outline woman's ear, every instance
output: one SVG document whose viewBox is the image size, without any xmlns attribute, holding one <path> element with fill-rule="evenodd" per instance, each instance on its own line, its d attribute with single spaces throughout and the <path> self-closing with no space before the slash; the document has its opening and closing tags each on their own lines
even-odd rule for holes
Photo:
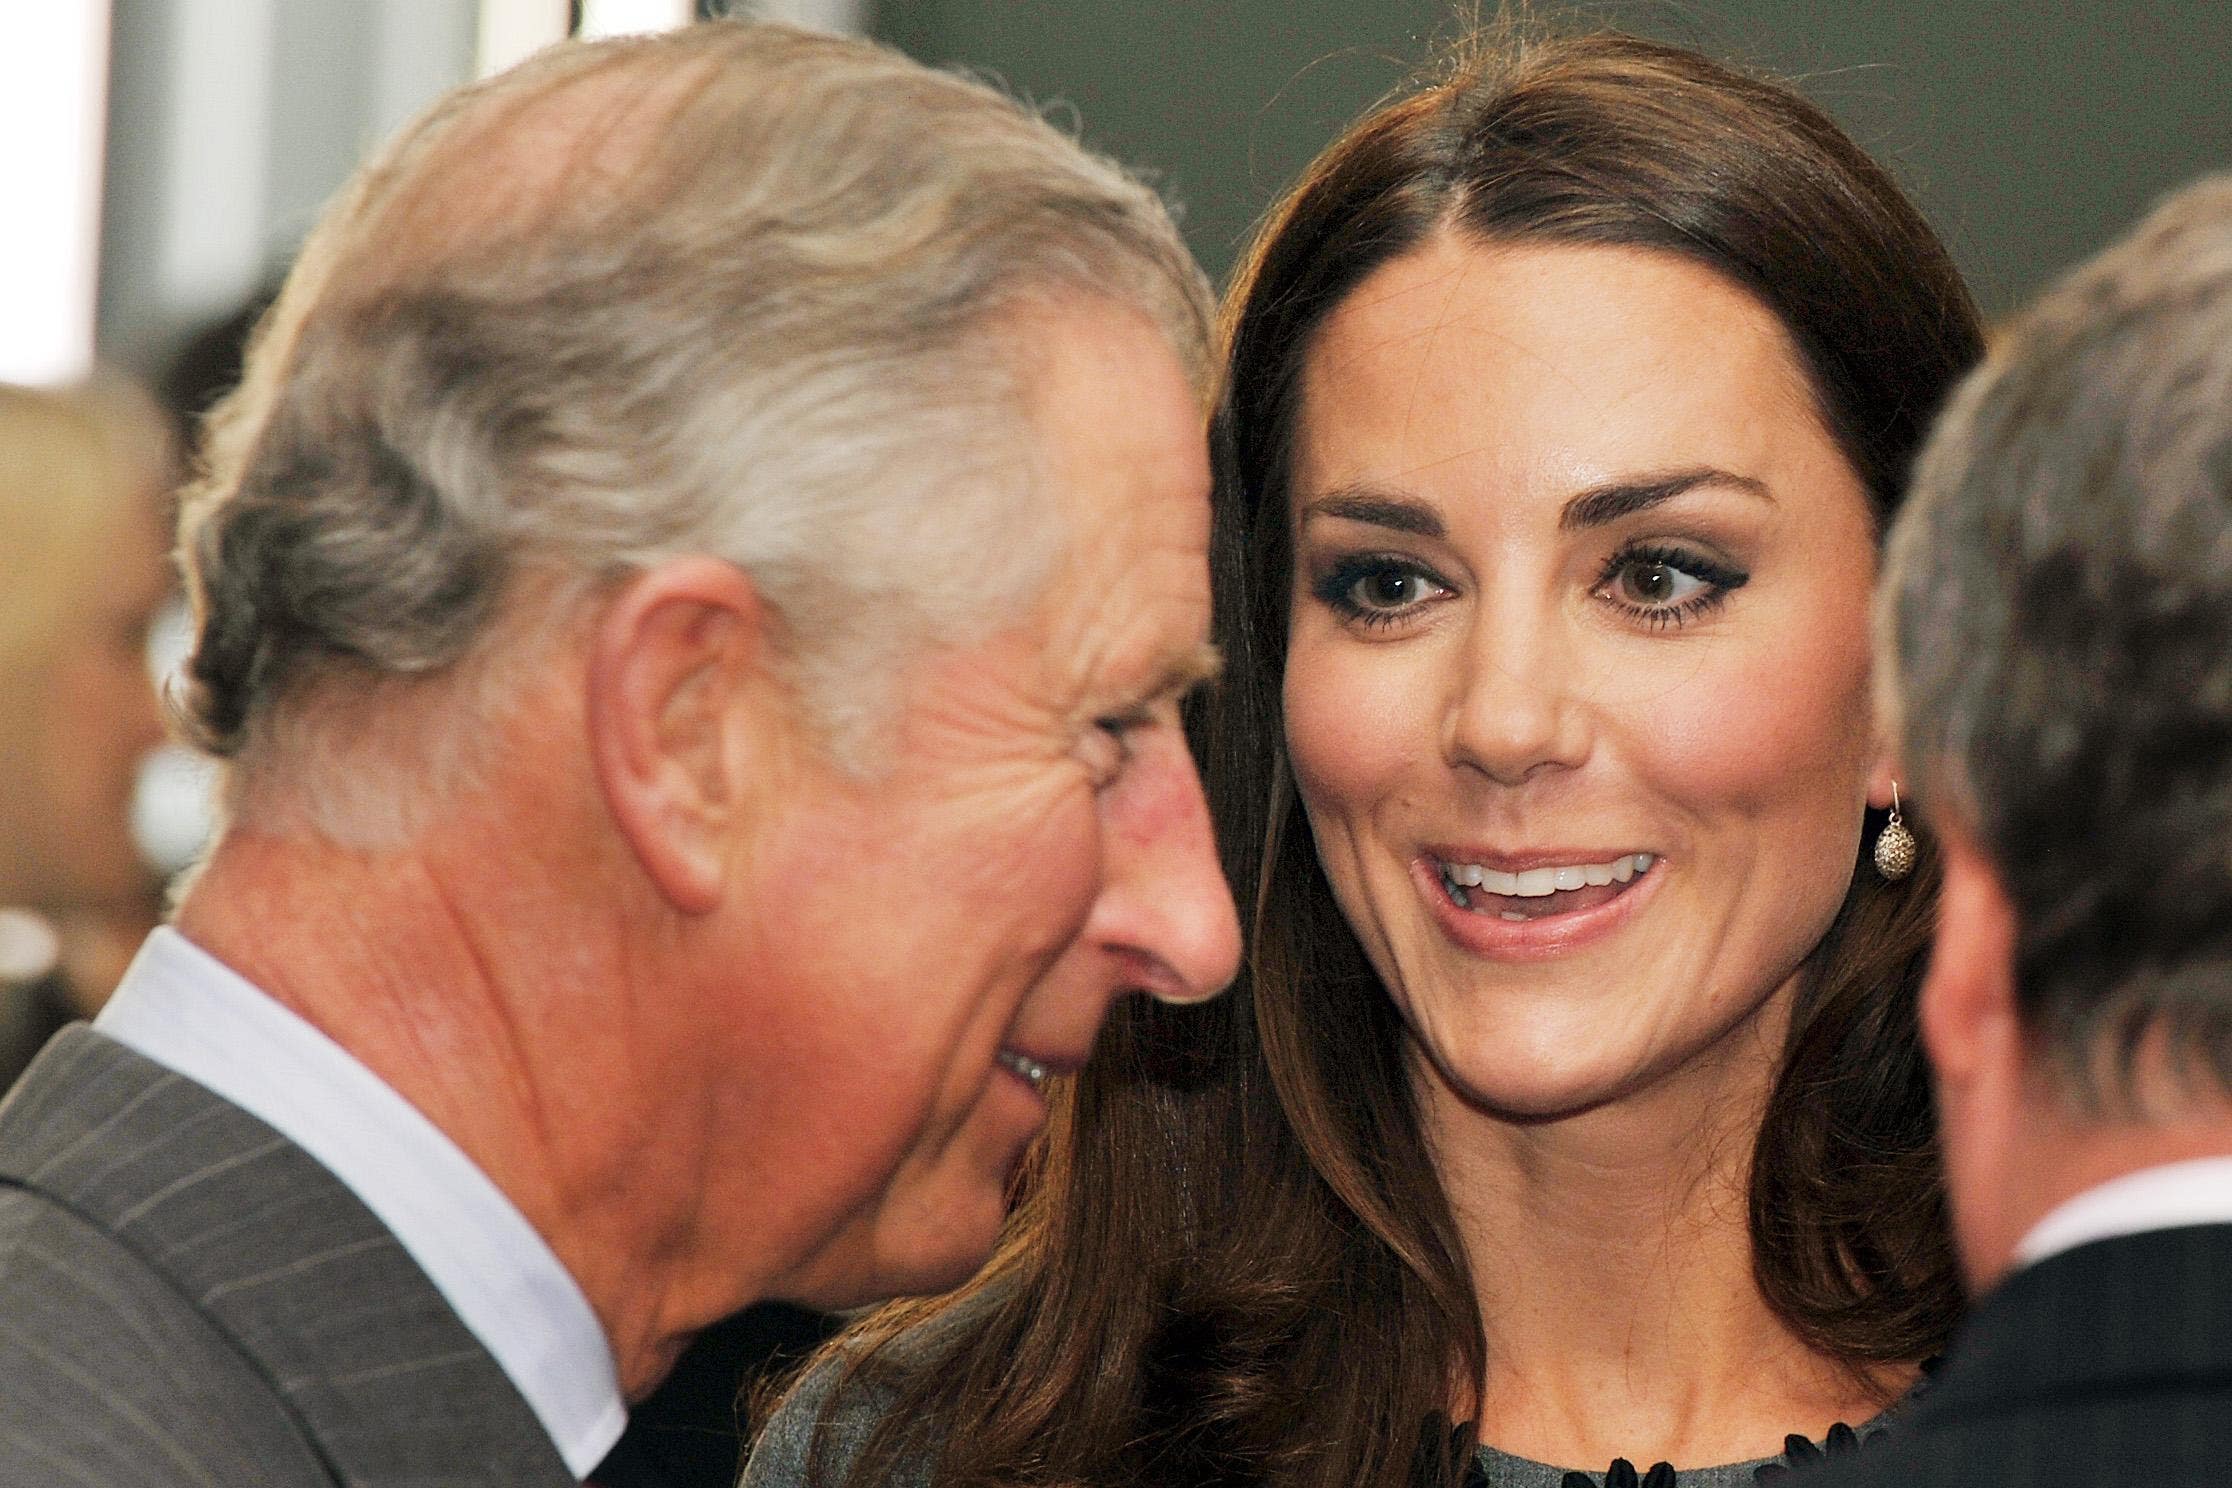
<svg viewBox="0 0 2232 1488">
<path fill-rule="evenodd" d="M 1905 813 L 1911 793 L 1911 782 L 1899 772 L 1893 752 L 1887 747 L 1879 750 L 1877 759 L 1868 776 L 1867 804 L 1877 810 L 1890 809 L 1896 803 Z"/>
<path fill-rule="evenodd" d="M 749 579 L 734 565 L 709 557 L 689 557 L 665 563 L 625 580 L 595 623 L 588 656 L 586 714 L 593 769 L 618 830 L 658 892 L 683 913 L 704 914 L 719 905 L 758 760 L 768 752 L 760 735 L 789 716 L 780 681 L 770 666 L 770 615 Z"/>
<path fill-rule="evenodd" d="M 1912 795 L 1911 779 L 1900 771 L 1899 742 L 1902 736 L 1902 701 L 1897 683 L 1895 662 L 1885 653 L 1891 640 L 1890 627 L 1880 623 L 1876 627 L 1876 654 L 1871 673 L 1868 698 L 1873 755 L 1867 786 L 1867 805 L 1880 811 L 1892 807 L 1894 785 L 1903 797 Z"/>
</svg>

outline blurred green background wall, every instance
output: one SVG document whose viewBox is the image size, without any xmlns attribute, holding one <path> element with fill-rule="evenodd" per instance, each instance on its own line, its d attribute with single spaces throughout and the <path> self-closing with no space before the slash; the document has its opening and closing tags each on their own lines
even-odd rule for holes
<svg viewBox="0 0 2232 1488">
<path fill-rule="evenodd" d="M 2232 0 L 2055 3 L 2051 0 L 1696 0 L 1535 10 L 1551 20 L 1610 24 L 1684 43 L 1791 78 L 1899 175 L 1952 245 L 1988 313 L 2003 312 L 2121 231 L 2159 194 L 2205 170 L 2232 168 Z M 1088 141 L 1151 171 L 1181 208 L 1196 253 L 1221 280 L 1260 212 L 1336 132 L 1457 31 L 1451 0 L 882 0 L 871 13 L 877 33 L 926 61 L 972 65 L 1058 113 L 1073 108 Z"/>
</svg>

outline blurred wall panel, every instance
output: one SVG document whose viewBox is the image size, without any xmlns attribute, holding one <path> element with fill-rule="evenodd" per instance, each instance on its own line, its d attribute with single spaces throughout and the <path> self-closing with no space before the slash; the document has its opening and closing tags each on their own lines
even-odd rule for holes
<svg viewBox="0 0 2232 1488">
<path fill-rule="evenodd" d="M 146 370 L 181 330 L 245 294 L 262 270 L 274 0 L 116 0 L 100 302 L 100 347 L 104 356 Z"/>
<path fill-rule="evenodd" d="M 268 54 L 272 115 L 263 151 L 264 208 L 258 225 L 258 248 L 265 257 L 283 253 L 307 232 L 325 199 L 378 138 L 372 122 L 374 81 L 384 6 L 358 4 L 341 7 L 295 0 L 276 0 Z M 290 80 L 319 80 L 315 108 L 289 95 Z"/>
<path fill-rule="evenodd" d="M 470 0 L 390 0 L 380 5 L 363 7 L 380 17 L 371 44 L 372 67 L 365 122 L 368 138 L 377 143 L 391 137 L 441 93 L 471 77 L 477 37 L 478 5 Z"/>
<path fill-rule="evenodd" d="M 1579 6 L 1537 6 L 1540 13 L 1602 19 L 1792 76 L 1903 179 L 1948 238 L 1988 310 L 2003 312 L 2127 227 L 2153 198 L 2203 170 L 2232 167 L 2232 113 L 2225 96 L 2232 65 L 2232 5 L 2223 0 L 2006 0 L 1992 4 L 1915 0 L 1808 6 L 1784 0 L 1586 0 Z M 1155 173 L 1184 208 L 1188 236 L 1207 267 L 1223 276 L 1258 216 L 1320 147 L 1450 36 L 1466 4 L 1434 0 L 884 0 L 873 16 L 878 33 L 925 60 L 974 65 L 1040 102 L 1073 104 L 1090 141 Z"/>
<path fill-rule="evenodd" d="M 1090 143 L 1149 173 L 1181 209 L 1181 222 L 1198 257 L 1221 279 L 1257 214 L 1346 121 L 1400 80 L 1457 8 L 1448 0 L 1209 0 L 1175 5 L 1092 0 L 883 0 L 873 18 L 878 34 L 924 61 L 965 65 L 988 74 L 1066 122 L 1074 119 Z"/>
<path fill-rule="evenodd" d="M 98 342 L 105 358 L 151 373 L 192 328 L 233 308 L 288 259 L 318 210 L 368 150 L 440 91 L 471 76 L 478 23 L 475 0 L 115 0 Z"/>
<path fill-rule="evenodd" d="M 748 12 L 754 16 L 837 34 L 862 34 L 869 29 L 870 7 L 868 0 L 762 0 Z M 905 4 L 907 0 L 892 0 L 892 3 Z M 708 11 L 701 0 L 701 12 Z"/>
</svg>

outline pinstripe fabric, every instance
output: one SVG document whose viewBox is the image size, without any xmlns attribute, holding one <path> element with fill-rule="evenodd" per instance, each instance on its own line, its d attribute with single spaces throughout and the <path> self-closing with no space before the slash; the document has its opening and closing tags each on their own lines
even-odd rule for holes
<svg viewBox="0 0 2232 1488">
<path fill-rule="evenodd" d="M 392 1236 L 329 1172 L 256 1118 L 84 1027 L 59 1035 L 0 1108 L 0 1488 L 65 1483 L 132 1485 L 562 1485 L 574 1482 L 529 1407 Z"/>
<path fill-rule="evenodd" d="M 2018 1272 L 1982 1301 L 1905 1428 L 1882 1447 L 1798 1480 L 1810 1488 L 1899 1488 L 2130 1485 L 2134 1488 L 2225 1482 L 2232 1474 L 2232 1225 L 2207 1225 L 2155 1231 L 2078 1247 Z"/>
</svg>

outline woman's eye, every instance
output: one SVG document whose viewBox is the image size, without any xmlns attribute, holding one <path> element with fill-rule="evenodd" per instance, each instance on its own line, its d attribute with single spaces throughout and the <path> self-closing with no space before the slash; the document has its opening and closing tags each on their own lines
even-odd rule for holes
<svg viewBox="0 0 2232 1488">
<path fill-rule="evenodd" d="M 1424 597 L 1426 585 L 1423 579 L 1416 574 L 1397 572 L 1377 572 L 1360 579 L 1354 587 L 1353 596 L 1359 603 L 1372 608 L 1396 608 Z"/>
<path fill-rule="evenodd" d="M 1313 586 L 1316 596 L 1344 618 L 1370 624 L 1385 624 L 1447 591 L 1444 585 L 1413 562 L 1386 557 L 1361 557 L 1340 561 Z"/>
<path fill-rule="evenodd" d="M 1666 562 L 1655 561 L 1631 561 L 1623 566 L 1615 581 L 1621 598 L 1642 606 L 1659 606 L 1681 603 L 1709 586 L 1705 581 Z"/>
<path fill-rule="evenodd" d="M 1654 625 L 1680 624 L 1713 608 L 1748 581 L 1748 574 L 1702 554 L 1671 548 L 1624 549 L 1608 562 L 1595 592 L 1623 610 Z"/>
</svg>

